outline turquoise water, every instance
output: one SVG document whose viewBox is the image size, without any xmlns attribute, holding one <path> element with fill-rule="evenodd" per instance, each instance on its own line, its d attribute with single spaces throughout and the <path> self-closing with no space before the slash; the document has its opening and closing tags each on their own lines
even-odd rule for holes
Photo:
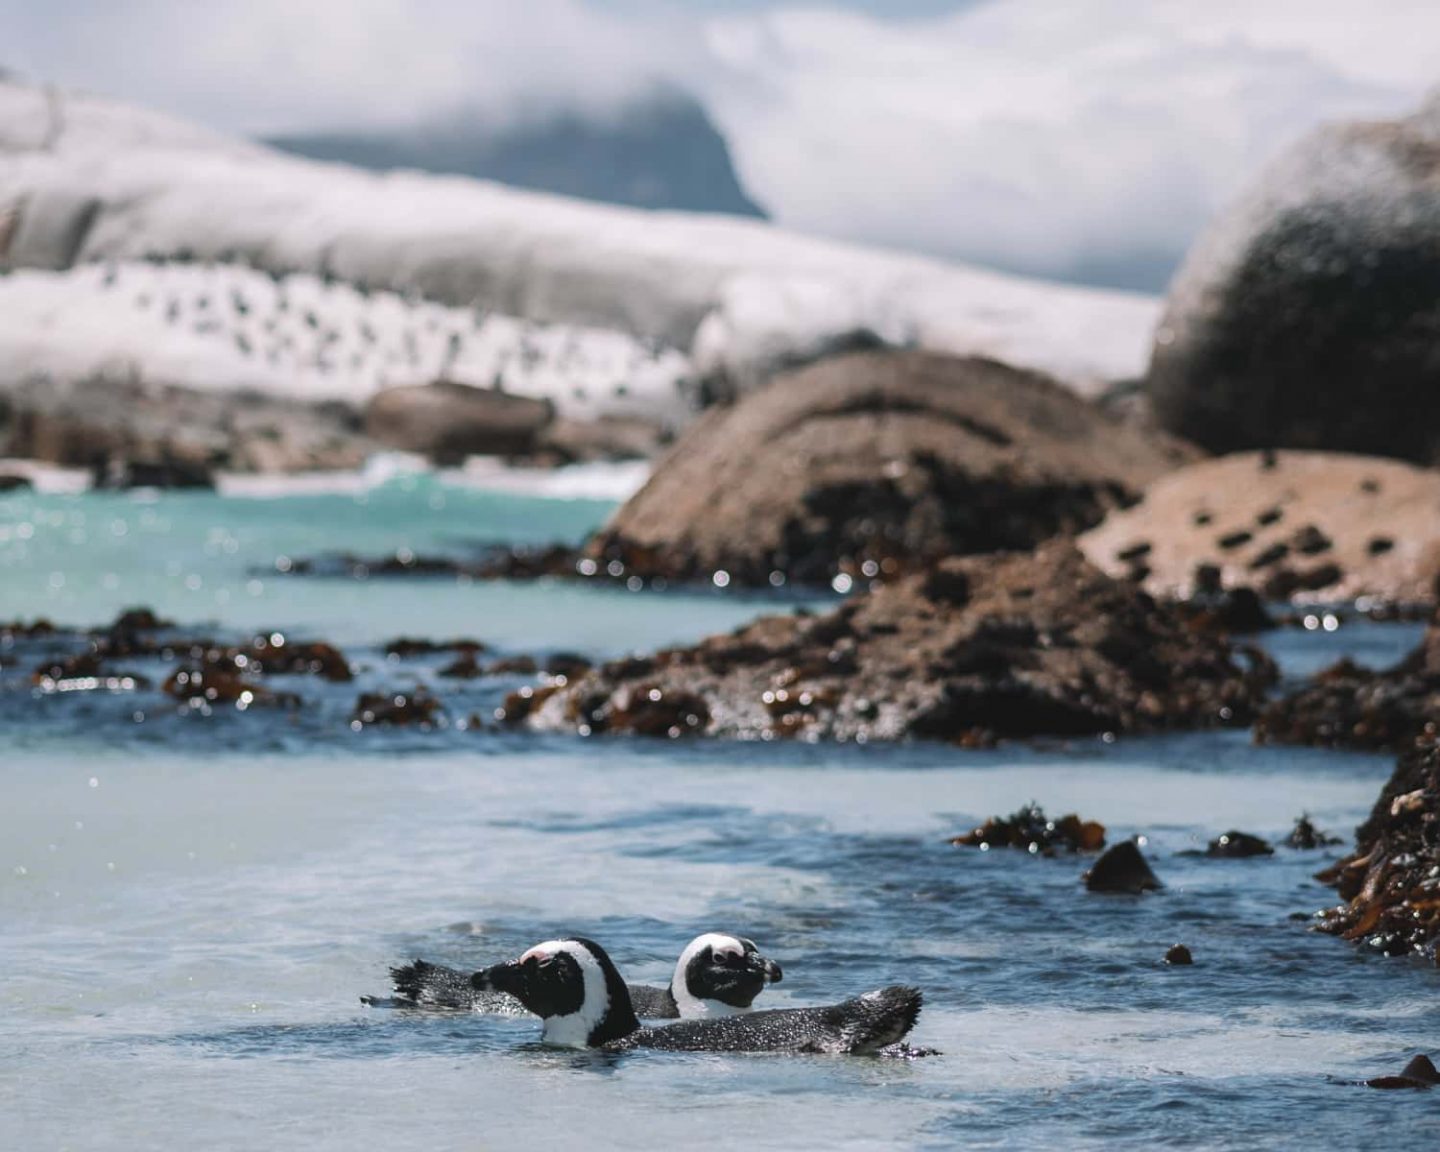
<svg viewBox="0 0 1440 1152">
<path fill-rule="evenodd" d="M 464 731 L 353 733 L 345 716 L 360 689 L 430 683 L 458 716 L 485 709 L 518 678 L 447 685 L 428 663 L 388 662 L 376 645 L 394 635 L 476 636 L 503 652 L 623 653 L 734 626 L 768 605 L 715 593 L 638 594 L 557 584 L 460 584 L 448 579 L 304 580 L 272 576 L 275 558 L 327 551 L 462 551 L 479 542 L 577 539 L 610 506 L 474 493 L 419 476 L 357 497 L 60 496 L 0 498 L 0 615 L 96 625 L 137 602 L 226 636 L 260 628 L 331 640 L 350 655 L 360 681 L 336 686 L 294 680 L 309 706 L 294 719 L 269 713 L 182 715 L 157 694 L 35 696 L 26 662 L 0 654 L 0 1133 L 2 1148 L 510 1148 L 545 1140 L 665 1148 L 699 1139 L 761 1148 L 1169 1145 L 1200 1147 L 1421 1146 L 1440 1135 L 1433 1094 L 1377 1093 L 1347 1082 L 1397 1068 L 1440 1036 L 1434 969 L 1375 957 L 1308 930 L 1303 917 L 1333 899 L 1311 876 L 1331 855 L 1280 850 L 1274 859 L 1217 862 L 1178 854 L 1233 826 L 1278 839 L 1301 811 L 1347 836 L 1390 771 L 1384 758 L 1251 746 L 1244 732 L 976 752 L 929 746 L 845 748 L 655 744 Z M 785 966 L 786 980 L 765 994 L 774 1005 L 821 1002 L 901 979 L 924 987 L 928 1001 L 913 1038 L 946 1054 L 917 1062 L 642 1053 L 617 1059 L 542 1050 L 527 1020 L 420 1017 L 361 1008 L 359 993 L 384 991 L 386 965 L 414 955 L 474 966 L 562 932 L 583 932 L 604 942 L 631 979 L 663 981 L 682 943 L 709 927 L 745 932 Z M 1030 800 L 1106 822 L 1113 838 L 1143 832 L 1166 891 L 1137 900 L 1088 896 L 1076 883 L 1083 863 L 953 849 L 945 837 Z M 1414 643 L 1415 629 L 1348 626 L 1333 634 L 1282 633 L 1272 642 L 1292 671 L 1350 652 L 1383 661 Z M 1176 940 L 1194 950 L 1193 969 L 1160 963 Z"/>
</svg>

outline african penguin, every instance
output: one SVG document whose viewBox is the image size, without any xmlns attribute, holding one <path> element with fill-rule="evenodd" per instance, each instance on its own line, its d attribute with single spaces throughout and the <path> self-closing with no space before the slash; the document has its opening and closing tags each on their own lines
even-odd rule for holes
<svg viewBox="0 0 1440 1152">
<path fill-rule="evenodd" d="M 706 933 L 692 940 L 678 959 L 670 985 L 664 988 L 642 985 L 628 985 L 633 1010 L 642 1018 L 675 1019 L 730 1015 L 747 1011 L 767 984 L 781 981 L 783 974 L 779 965 L 760 954 L 751 940 L 721 933 Z M 527 1011 L 514 997 L 501 992 L 476 990 L 464 972 L 417 959 L 413 964 L 392 968 L 393 997 L 361 996 L 362 1003 L 375 1007 L 450 1009 L 509 1015 L 522 1015 Z"/>
<path fill-rule="evenodd" d="M 600 945 L 582 938 L 566 938 L 537 944 L 516 960 L 491 967 L 470 977 L 476 990 L 507 992 L 543 1019 L 543 1042 L 557 1046 L 601 1048 L 611 1052 L 645 1048 L 678 1051 L 767 1052 L 838 1054 L 873 1054 L 899 1042 L 912 1029 L 921 1008 L 922 995 L 916 988 L 892 986 L 828 1007 L 766 1010 L 747 1014 L 686 1020 L 669 1026 L 641 1027 L 627 989 L 612 961 Z"/>
</svg>

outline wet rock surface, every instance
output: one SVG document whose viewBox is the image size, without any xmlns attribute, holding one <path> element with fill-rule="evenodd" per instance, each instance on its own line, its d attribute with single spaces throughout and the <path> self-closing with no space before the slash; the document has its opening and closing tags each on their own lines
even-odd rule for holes
<svg viewBox="0 0 1440 1152">
<path fill-rule="evenodd" d="M 1164 958 L 1164 963 L 1173 966 L 1191 966 L 1194 962 L 1192 952 L 1185 944 L 1176 944 L 1166 951 Z"/>
<path fill-rule="evenodd" d="M 1239 859 L 1270 856 L 1274 855 L 1274 848 L 1262 838 L 1244 832 L 1232 830 L 1218 836 L 1208 844 L 1205 854 L 1208 858 L 1223 859 Z"/>
<path fill-rule="evenodd" d="M 1255 603 L 1296 599 L 1337 600 L 1365 597 L 1403 603 L 1433 604 L 1440 565 L 1440 473 L 1391 460 L 1335 453 L 1282 451 L 1243 453 L 1189 465 L 1154 481 L 1136 506 L 1111 513 L 1102 524 L 1080 537 L 1080 547 L 1093 562 L 1112 575 L 1135 580 L 1156 595 L 1203 598 L 1249 590 L 1245 614 L 1257 618 Z"/>
<path fill-rule="evenodd" d="M 1368 1087 L 1387 1090 L 1426 1089 L 1440 1085 L 1440 1073 L 1428 1055 L 1421 1053 L 1412 1058 L 1398 1075 L 1376 1077 L 1364 1082 Z"/>
<path fill-rule="evenodd" d="M 1055 542 L 1032 553 L 950 559 L 826 613 L 770 617 L 696 645 L 603 664 L 526 711 L 525 721 L 537 727 L 592 733 L 628 731 L 668 735 L 854 740 L 920 738 L 984 745 L 1005 737 L 1062 736 L 1243 724 L 1253 718 L 1276 671 L 1267 656 L 1187 628 L 1177 613 L 1125 582 L 1105 577 L 1068 544 Z"/>
<path fill-rule="evenodd" d="M 952 838 L 950 843 L 958 846 L 977 847 L 983 850 L 1002 847 L 1018 849 L 1032 854 L 1052 856 L 1062 853 L 1099 852 L 1105 847 L 1105 827 L 1096 821 L 1084 821 L 1074 813 L 1051 820 L 1038 805 L 1029 804 L 1008 817 L 992 817 L 973 831 Z"/>
<path fill-rule="evenodd" d="M 612 564 L 643 580 L 704 580 L 762 587 L 887 579 L 945 555 L 1029 548 L 1056 535 L 1093 526 L 1109 510 L 1133 501 L 1149 482 L 1196 454 L 1164 436 L 1121 425 L 1047 378 L 990 361 L 912 352 L 867 352 L 838 357 L 803 369 L 729 407 L 714 409 L 692 427 L 658 466 L 651 479 L 589 544 L 586 555 L 602 569 Z"/>
<path fill-rule="evenodd" d="M 1417 738 L 1434 734 L 1440 714 L 1440 629 L 1432 624 L 1418 647 L 1396 666 L 1379 670 L 1363 667 L 1346 658 L 1319 673 L 1313 679 L 1265 706 L 1255 724 L 1256 741 L 1381 751 L 1400 751 L 1410 747 Z"/>
<path fill-rule="evenodd" d="M 1365 823 L 1356 832 L 1356 851 L 1318 877 L 1336 886 L 1344 903 L 1322 914 L 1319 923 L 1324 930 L 1367 945 L 1389 955 L 1419 954 L 1436 960 L 1440 934 L 1440 748 L 1431 740 L 1405 751 Z"/>
<path fill-rule="evenodd" d="M 1108 849 L 1082 878 L 1087 890 L 1096 893 L 1138 895 L 1148 891 L 1160 890 L 1163 886 L 1142 853 L 1139 844 L 1133 839 L 1120 842 Z"/>
<path fill-rule="evenodd" d="M 1283 446 L 1370 452 L 1428 463 L 1439 462 L 1440 299 L 1440 99 L 1433 98 L 1417 115 L 1397 121 L 1327 125 L 1315 131 L 1275 162 L 1250 192 L 1214 222 L 1194 247 L 1172 284 L 1156 338 L 1147 387 L 1161 425 L 1214 451 Z"/>
<path fill-rule="evenodd" d="M 1288 847 L 1301 851 L 1311 851 L 1336 846 L 1342 843 L 1340 838 L 1332 836 L 1317 828 L 1306 815 L 1302 815 L 1296 822 L 1294 827 L 1285 842 Z"/>
<path fill-rule="evenodd" d="M 205 723 L 250 746 L 285 748 L 293 740 L 365 739 L 367 743 L 403 741 L 406 733 L 420 734 L 427 742 L 489 728 L 487 720 L 520 678 L 539 678 L 541 665 L 554 670 L 537 685 L 522 685 L 524 692 L 553 690 L 589 664 L 584 656 L 566 651 L 502 656 L 472 675 L 438 679 L 442 687 L 434 693 L 426 686 L 454 663 L 474 660 L 486 647 L 480 640 L 404 638 L 346 653 L 330 644 L 273 631 L 250 636 L 197 631 L 139 607 L 122 613 L 108 625 L 91 629 L 60 628 L 48 621 L 0 623 L 0 722 L 45 723 L 46 716 L 73 723 L 77 707 L 87 725 L 119 739 L 153 739 L 157 728 L 171 734 L 175 723 Z"/>
</svg>

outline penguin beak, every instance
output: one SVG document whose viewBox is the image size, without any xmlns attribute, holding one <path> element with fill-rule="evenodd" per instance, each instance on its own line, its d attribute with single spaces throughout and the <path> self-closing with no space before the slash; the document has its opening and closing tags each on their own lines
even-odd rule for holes
<svg viewBox="0 0 1440 1152">
<path fill-rule="evenodd" d="M 748 967 L 762 976 L 766 983 L 780 983 L 783 977 L 781 966 L 757 953 L 751 953 L 748 957 Z"/>
<path fill-rule="evenodd" d="M 473 974 L 470 978 L 471 987 L 478 991 L 497 991 L 517 995 L 520 983 L 520 967 L 514 963 L 501 963 Z"/>
</svg>

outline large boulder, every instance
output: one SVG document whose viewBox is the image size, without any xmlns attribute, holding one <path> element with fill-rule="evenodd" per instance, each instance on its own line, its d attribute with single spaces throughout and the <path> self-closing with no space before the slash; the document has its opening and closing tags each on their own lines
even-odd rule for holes
<svg viewBox="0 0 1440 1152">
<path fill-rule="evenodd" d="M 1440 461 L 1440 97 L 1439 93 L 1420 113 L 1401 121 L 1327 125 L 1308 136 L 1274 164 L 1251 192 L 1218 219 L 1193 249 L 1173 282 L 1155 340 L 1148 388 L 1161 425 L 1216 452 L 1276 446 L 1334 449 L 1388 455 L 1429 463 Z"/>
<path fill-rule="evenodd" d="M 554 419 L 554 405 L 544 400 L 447 381 L 438 381 L 428 385 L 395 387 L 376 394 L 365 409 L 365 430 L 373 439 L 395 448 L 424 455 L 441 464 L 458 464 L 471 455 L 527 455 L 536 449 L 541 434 Z"/>
<path fill-rule="evenodd" d="M 753 585 L 872 580 L 949 555 L 1031 547 L 1059 533 L 1082 530 L 1133 499 L 1155 478 L 1196 455 L 1168 438 L 1116 423 L 1047 377 L 988 360 L 912 352 L 867 352 L 834 358 L 781 377 L 766 389 L 705 415 L 679 440 L 652 477 L 589 545 L 590 557 L 646 578 L 709 579 Z"/>
<path fill-rule="evenodd" d="M 1361 941 L 1390 955 L 1418 953 L 1440 961 L 1436 946 L 1440 944 L 1440 749 L 1428 741 L 1404 752 L 1366 822 L 1357 830 L 1356 852 L 1320 878 L 1336 884 L 1344 904 L 1323 914 L 1320 927 L 1351 940 Z"/>
<path fill-rule="evenodd" d="M 1246 723 L 1255 714 L 1274 675 L 1273 663 L 1251 649 L 1241 659 L 1226 640 L 1188 628 L 1177 609 L 1158 603 L 1134 585 L 1100 574 L 1069 542 L 1055 541 L 1033 552 L 953 558 L 854 599 L 828 614 L 773 616 L 694 646 L 611 662 L 573 681 L 526 690 L 507 701 L 501 720 L 544 728 L 675 737 L 692 734 L 768 739 L 896 740 L 912 736 L 980 745 L 1004 737 L 1072 736 Z"/>
<path fill-rule="evenodd" d="M 1242 453 L 1192 464 L 1158 479 L 1135 507 L 1114 512 L 1078 541 L 1089 559 L 1111 574 L 1141 580 L 1154 595 L 1187 596 L 1212 590 L 1206 584 L 1255 588 L 1271 600 L 1302 598 L 1333 600 L 1367 595 L 1408 602 L 1430 602 L 1440 567 L 1440 473 L 1391 460 L 1335 453 L 1282 451 Z"/>
</svg>

